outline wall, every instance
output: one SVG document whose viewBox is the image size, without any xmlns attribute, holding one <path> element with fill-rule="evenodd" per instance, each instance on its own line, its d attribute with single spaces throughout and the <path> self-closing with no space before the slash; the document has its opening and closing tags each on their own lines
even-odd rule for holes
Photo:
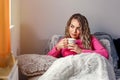
<svg viewBox="0 0 120 80">
<path fill-rule="evenodd" d="M 19 0 L 11 0 L 11 5 L 12 3 L 11 8 L 11 25 L 15 25 L 14 26 L 11 30 L 11 47 L 12 53 L 15 57 L 20 54 L 20 4 Z"/>
<path fill-rule="evenodd" d="M 28 53 L 43 53 L 45 46 L 46 48 L 47 40 L 54 34 L 64 34 L 64 28 L 69 17 L 74 13 L 78 13 L 78 12 L 86 16 L 88 20 L 90 25 L 91 31 L 93 33 L 97 31 L 107 32 L 107 33 L 111 34 L 113 38 L 117 38 L 120 37 L 120 18 L 119 13 L 120 15 L 120 8 L 119 10 L 120 4 L 119 6 L 120 2 L 119 0 L 21 0 L 21 40 L 21 54 Z"/>
</svg>

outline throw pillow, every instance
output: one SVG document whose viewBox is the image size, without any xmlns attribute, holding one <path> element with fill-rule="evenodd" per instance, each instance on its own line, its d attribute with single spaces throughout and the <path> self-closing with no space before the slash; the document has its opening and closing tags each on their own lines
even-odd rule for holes
<svg viewBox="0 0 120 80">
<path fill-rule="evenodd" d="M 100 41 L 104 47 L 108 50 L 109 56 L 109 61 L 113 66 L 113 60 L 111 56 L 111 53 L 110 42 L 108 39 L 100 39 Z"/>
<path fill-rule="evenodd" d="M 29 76 L 42 75 L 51 65 L 51 64 L 57 59 L 51 56 L 47 55 L 32 54 L 25 54 L 23 55 L 18 56 L 18 64 L 19 68 L 24 75 Z"/>
</svg>

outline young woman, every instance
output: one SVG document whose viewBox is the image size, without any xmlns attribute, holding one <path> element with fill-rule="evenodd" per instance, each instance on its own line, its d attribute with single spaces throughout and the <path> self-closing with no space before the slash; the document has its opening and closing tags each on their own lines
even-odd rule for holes
<svg viewBox="0 0 120 80">
<path fill-rule="evenodd" d="M 102 45 L 95 36 L 90 34 L 90 31 L 87 19 L 82 15 L 78 13 L 77 14 L 73 14 L 70 18 L 67 23 L 67 25 L 65 29 L 65 37 L 58 42 L 53 48 L 52 50 L 48 52 L 48 55 L 55 57 L 61 57 L 63 58 L 59 58 L 55 61 L 53 63 L 49 68 L 38 80 L 89 80 L 115 80 L 115 76 L 113 67 L 109 62 L 108 60 L 107 60 L 109 56 L 108 57 L 108 52 Z M 71 38 L 75 39 L 75 42 L 73 43 L 69 43 L 69 38 Z M 76 54 L 80 54 L 81 55 L 76 55 Z M 65 57 L 66 56 L 68 57 Z M 105 57 L 102 57 L 103 56 Z"/>
<path fill-rule="evenodd" d="M 109 55 L 108 56 L 108 51 L 104 48 L 97 38 L 93 35 L 91 35 L 89 25 L 87 20 L 86 17 L 78 13 L 77 14 L 73 14 L 70 18 L 67 23 L 67 26 L 65 28 L 65 37 L 58 42 L 52 50 L 48 52 L 48 55 L 53 56 L 58 58 L 59 57 L 63 57 L 71 55 L 79 54 L 84 53 L 88 53 L 88 52 L 90 53 L 95 52 L 103 56 L 108 59 Z M 75 40 L 75 44 L 68 44 L 68 38 L 74 38 Z"/>
</svg>

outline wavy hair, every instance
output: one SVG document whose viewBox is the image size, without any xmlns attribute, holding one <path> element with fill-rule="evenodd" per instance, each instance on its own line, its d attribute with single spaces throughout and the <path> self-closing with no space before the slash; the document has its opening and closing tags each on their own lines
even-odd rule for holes
<svg viewBox="0 0 120 80">
<path fill-rule="evenodd" d="M 79 13 L 75 13 L 77 14 L 73 14 L 67 22 L 67 24 L 65 28 L 65 37 L 71 37 L 69 33 L 69 29 L 72 19 L 76 19 L 79 23 L 80 26 L 81 24 L 81 29 L 80 30 L 81 34 L 79 35 L 81 40 L 83 44 L 83 47 L 86 49 L 92 49 L 91 42 L 91 35 L 89 25 L 87 20 L 85 16 L 84 16 Z"/>
</svg>

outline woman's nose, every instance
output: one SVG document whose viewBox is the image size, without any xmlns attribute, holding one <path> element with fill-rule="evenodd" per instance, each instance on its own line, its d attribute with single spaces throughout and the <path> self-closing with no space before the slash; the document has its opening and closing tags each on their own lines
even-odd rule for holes
<svg viewBox="0 0 120 80">
<path fill-rule="evenodd" d="M 76 33 L 77 31 L 76 27 L 75 29 L 74 27 L 73 32 Z"/>
</svg>

